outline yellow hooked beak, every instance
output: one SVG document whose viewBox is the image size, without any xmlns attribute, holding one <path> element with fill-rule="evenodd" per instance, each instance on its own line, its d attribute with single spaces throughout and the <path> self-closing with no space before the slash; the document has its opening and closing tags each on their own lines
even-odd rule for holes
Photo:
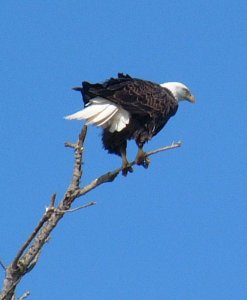
<svg viewBox="0 0 247 300">
<path fill-rule="evenodd" d="M 187 96 L 188 101 L 189 101 L 194 104 L 196 100 L 194 96 L 191 94 Z"/>
</svg>

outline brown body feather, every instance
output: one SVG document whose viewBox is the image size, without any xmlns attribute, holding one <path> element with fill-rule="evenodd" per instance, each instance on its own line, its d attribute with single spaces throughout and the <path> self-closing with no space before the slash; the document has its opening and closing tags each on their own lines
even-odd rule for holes
<svg viewBox="0 0 247 300">
<path fill-rule="evenodd" d="M 105 149 L 112 153 L 119 155 L 121 155 L 121 150 L 126 148 L 127 144 L 127 140 L 134 139 L 140 149 L 143 145 L 160 131 L 171 117 L 176 113 L 178 106 L 178 102 L 177 101 L 169 90 L 160 86 L 159 84 L 130 77 L 129 75 L 118 74 L 118 78 L 112 78 L 101 84 L 91 84 L 87 82 L 83 82 L 81 90 L 83 97 L 84 103 L 86 106 L 90 99 L 97 97 L 105 98 L 120 106 L 130 113 L 130 122 L 124 129 L 119 132 L 110 133 L 107 129 L 103 129 L 102 140 Z"/>
</svg>

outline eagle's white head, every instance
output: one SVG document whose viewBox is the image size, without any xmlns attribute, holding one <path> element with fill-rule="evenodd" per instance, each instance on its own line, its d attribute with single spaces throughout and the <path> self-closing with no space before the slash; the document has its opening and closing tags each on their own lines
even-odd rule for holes
<svg viewBox="0 0 247 300">
<path fill-rule="evenodd" d="M 189 89 L 184 84 L 177 82 L 169 82 L 161 84 L 160 85 L 160 86 L 169 90 L 170 90 L 173 95 L 177 100 L 178 101 L 184 100 L 188 100 L 189 102 L 194 103 L 195 102 L 195 98 L 191 93 Z"/>
</svg>

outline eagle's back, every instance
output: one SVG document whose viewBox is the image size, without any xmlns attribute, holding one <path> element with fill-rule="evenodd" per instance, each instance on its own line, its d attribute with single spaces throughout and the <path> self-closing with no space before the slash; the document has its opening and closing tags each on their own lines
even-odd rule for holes
<svg viewBox="0 0 247 300">
<path fill-rule="evenodd" d="M 92 98 L 99 97 L 107 99 L 120 106 L 132 114 L 142 117 L 153 117 L 158 116 L 166 118 L 172 116 L 176 112 L 178 104 L 171 92 L 167 89 L 162 87 L 158 84 L 148 81 L 130 77 L 129 75 L 124 75 L 120 73 L 117 78 L 111 78 L 103 83 L 92 84 L 88 82 L 83 81 L 83 89 L 82 93 L 85 106 Z"/>
</svg>

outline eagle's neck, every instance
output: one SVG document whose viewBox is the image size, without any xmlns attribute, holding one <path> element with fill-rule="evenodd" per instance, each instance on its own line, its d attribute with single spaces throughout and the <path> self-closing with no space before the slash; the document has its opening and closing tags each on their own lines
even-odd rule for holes
<svg viewBox="0 0 247 300">
<path fill-rule="evenodd" d="M 169 90 L 177 101 L 178 101 L 182 100 L 184 96 L 184 92 L 182 84 L 177 82 L 168 82 L 166 83 L 160 84 L 160 86 Z"/>
</svg>

